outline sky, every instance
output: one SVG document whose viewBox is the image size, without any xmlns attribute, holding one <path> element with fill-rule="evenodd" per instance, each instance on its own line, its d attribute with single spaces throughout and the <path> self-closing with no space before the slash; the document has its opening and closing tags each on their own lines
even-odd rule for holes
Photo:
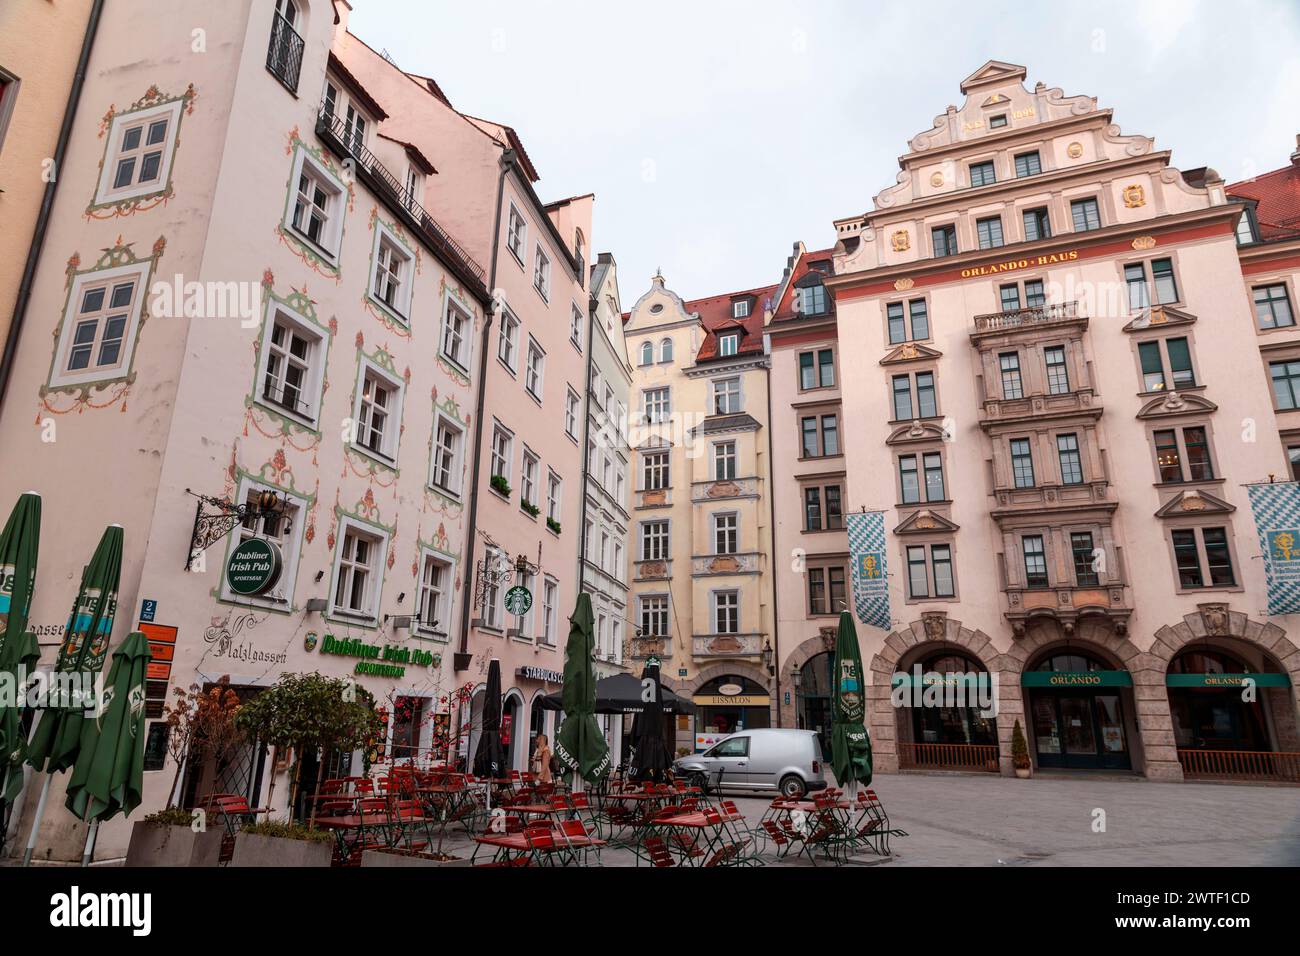
<svg viewBox="0 0 1300 956">
<path fill-rule="evenodd" d="M 596 198 L 592 248 L 614 253 L 625 310 L 645 292 L 658 268 L 669 286 L 686 300 L 778 282 L 796 240 L 818 249 L 834 244 L 833 219 L 868 212 L 874 195 L 894 182 L 905 144 L 951 104 L 961 105 L 960 81 L 991 58 L 1024 65 L 1030 90 L 1039 81 L 1111 108 L 1123 132 L 1153 136 L 1178 168 L 1214 167 L 1229 183 L 1286 165 L 1300 131 L 1300 1 L 1146 0 L 1032 3 L 854 2 L 847 0 L 642 0 L 351 0 L 350 31 L 409 71 L 434 76 L 456 109 L 515 127 L 541 177 L 536 186 L 544 202 L 594 191 Z"/>
</svg>

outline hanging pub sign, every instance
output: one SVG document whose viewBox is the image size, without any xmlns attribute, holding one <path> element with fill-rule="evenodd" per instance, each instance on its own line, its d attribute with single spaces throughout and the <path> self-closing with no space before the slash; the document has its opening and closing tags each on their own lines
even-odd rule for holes
<svg viewBox="0 0 1300 956">
<path fill-rule="evenodd" d="M 848 513 L 845 517 L 852 560 L 851 573 L 856 616 L 864 624 L 887 630 L 890 625 L 888 582 L 886 568 L 884 522 L 883 512 Z"/>
<path fill-rule="evenodd" d="M 250 538 L 237 545 L 231 553 L 226 566 L 226 577 L 227 585 L 233 593 L 245 596 L 261 595 L 275 586 L 279 579 L 282 567 L 282 556 L 279 547 L 272 542 L 258 538 Z"/>
<path fill-rule="evenodd" d="M 1248 484 L 1247 489 L 1265 563 L 1269 615 L 1280 615 L 1300 612 L 1300 486 L 1295 482 Z"/>
</svg>

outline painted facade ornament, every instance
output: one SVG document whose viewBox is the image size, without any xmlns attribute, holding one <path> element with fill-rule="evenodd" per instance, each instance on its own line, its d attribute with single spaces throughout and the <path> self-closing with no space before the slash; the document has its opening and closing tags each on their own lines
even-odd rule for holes
<svg viewBox="0 0 1300 956">
<path fill-rule="evenodd" d="M 945 181 L 942 172 L 936 172 L 931 175 L 930 180 L 931 186 L 937 188 L 943 186 Z"/>
<path fill-rule="evenodd" d="M 1145 235 L 1133 239 L 1131 245 L 1134 250 L 1141 251 L 1149 250 L 1157 245 L 1157 241 L 1153 236 Z"/>
<path fill-rule="evenodd" d="M 1083 154 L 1083 145 L 1076 141 L 1070 143 L 1067 148 L 1067 155 L 1073 159 L 1079 159 Z"/>
<path fill-rule="evenodd" d="M 891 244 L 894 251 L 899 252 L 910 250 L 910 234 L 905 230 L 897 230 L 891 234 Z"/>
<path fill-rule="evenodd" d="M 1122 193 L 1124 204 L 1126 208 L 1139 208 L 1146 204 L 1144 187 L 1139 184 L 1131 184 L 1123 189 Z"/>
<path fill-rule="evenodd" d="M 1199 512 L 1205 510 L 1206 506 L 1205 499 L 1195 494 L 1189 494 L 1184 497 L 1180 504 L 1181 510 L 1185 512 Z"/>
<path fill-rule="evenodd" d="M 176 130 L 168 130 L 169 154 L 165 161 L 167 180 L 159 183 L 157 190 L 127 198 L 97 202 L 94 195 L 84 214 L 87 219 L 105 220 L 133 215 L 166 204 L 174 195 L 172 172 L 175 156 L 180 144 L 180 125 L 182 116 L 192 115 L 197 95 L 194 85 L 190 83 L 184 92 L 176 96 L 162 93 L 156 85 L 151 85 L 142 97 L 120 112 L 112 104 L 100 121 L 97 138 L 105 139 L 117 119 L 138 112 L 175 104 Z M 102 173 L 115 146 L 111 140 L 105 143 L 105 151 L 98 167 Z"/>
<path fill-rule="evenodd" d="M 894 285 L 895 291 L 906 291 L 912 289 L 915 284 L 913 279 L 909 278 L 901 278 L 895 281 Z"/>
</svg>

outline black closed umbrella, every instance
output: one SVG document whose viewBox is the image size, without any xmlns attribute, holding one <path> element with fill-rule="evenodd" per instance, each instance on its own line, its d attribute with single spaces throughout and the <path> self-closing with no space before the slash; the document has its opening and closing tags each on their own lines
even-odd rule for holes
<svg viewBox="0 0 1300 956">
<path fill-rule="evenodd" d="M 644 708 L 641 679 L 627 673 L 621 673 L 595 681 L 596 701 L 593 713 L 605 715 L 630 713 L 639 714 Z M 695 714 L 695 705 L 660 685 L 659 697 L 663 706 L 663 712 L 671 714 Z M 544 698 L 547 707 L 562 708 L 562 693 L 554 693 Z"/>
<path fill-rule="evenodd" d="M 630 779 L 642 782 L 648 781 L 663 782 L 673 761 L 664 740 L 664 693 L 660 680 L 658 664 L 650 664 L 644 669 L 640 684 L 643 709 L 634 716 L 631 732 L 632 739 L 628 773 Z"/>
<path fill-rule="evenodd" d="M 499 779 L 506 773 L 506 754 L 501 738 L 502 701 L 500 668 L 499 661 L 494 658 L 490 661 L 485 691 L 480 734 L 474 756 L 472 771 L 475 776 L 482 778 Z"/>
</svg>

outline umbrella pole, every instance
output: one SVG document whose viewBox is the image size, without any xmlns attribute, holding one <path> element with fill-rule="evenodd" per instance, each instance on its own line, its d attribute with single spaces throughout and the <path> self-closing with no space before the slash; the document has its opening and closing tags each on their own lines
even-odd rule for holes
<svg viewBox="0 0 1300 956">
<path fill-rule="evenodd" d="M 23 856 L 22 866 L 26 867 L 30 865 L 46 805 L 53 774 L 45 773 L 45 779 L 38 803 L 34 820 Z"/>
<path fill-rule="evenodd" d="M 97 817 L 90 825 L 86 844 L 84 849 L 81 863 L 82 867 L 88 867 L 93 856 L 95 842 L 98 828 L 100 822 Z"/>
</svg>

